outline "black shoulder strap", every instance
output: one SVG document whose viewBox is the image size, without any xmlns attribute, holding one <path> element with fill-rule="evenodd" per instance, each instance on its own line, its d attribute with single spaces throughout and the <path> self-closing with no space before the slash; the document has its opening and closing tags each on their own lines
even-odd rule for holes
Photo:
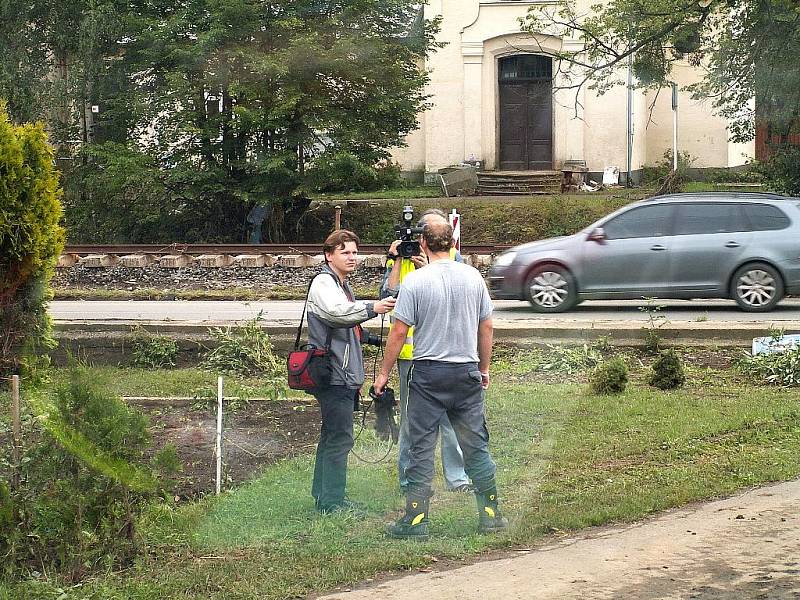
<svg viewBox="0 0 800 600">
<path fill-rule="evenodd" d="M 304 322 L 310 293 L 311 286 L 318 275 L 328 274 L 337 279 L 332 273 L 327 273 L 325 271 L 317 274 L 312 277 L 309 283 L 302 313 L 298 328 L 294 345 L 294 351 L 298 350 L 300 346 L 300 340 L 302 332 L 303 322 Z M 326 325 L 328 331 L 327 333 L 325 346 L 326 352 L 330 347 L 330 345 L 332 336 L 333 328 Z M 338 279 L 337 284 L 338 286 Z"/>
</svg>

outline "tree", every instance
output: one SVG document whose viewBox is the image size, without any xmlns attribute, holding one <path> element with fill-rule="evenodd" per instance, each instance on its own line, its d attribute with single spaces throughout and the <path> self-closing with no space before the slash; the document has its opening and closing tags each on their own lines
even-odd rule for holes
<svg viewBox="0 0 800 600">
<path fill-rule="evenodd" d="M 418 4 L 409 0 L 80 0 L 68 3 L 34 0 L 19 6 L 0 0 L 0 97 L 7 97 L 13 122 L 46 116 L 48 128 L 64 160 L 68 222 L 83 218 L 84 232 L 122 241 L 118 232 L 103 232 L 91 223 L 123 222 L 110 214 L 119 198 L 153 226 L 125 229 L 150 242 L 167 231 L 168 241 L 243 241 L 248 213 L 257 205 L 269 206 L 266 235 L 274 241 L 290 235 L 311 201 L 304 195 L 313 183 L 314 160 L 339 155 L 354 156 L 369 168 L 389 157 L 388 148 L 404 144 L 405 135 L 418 126 L 417 115 L 426 107 L 424 58 L 435 46 L 436 23 L 424 23 Z M 88 107 L 100 106 L 100 127 L 93 129 Z M 139 181 L 126 170 L 138 164 L 147 170 Z M 157 214 L 147 213 L 159 203 Z"/>
<path fill-rule="evenodd" d="M 34 360 L 45 350 L 50 342 L 50 323 L 45 306 L 50 296 L 48 284 L 64 243 L 64 233 L 59 224 L 61 218 L 60 191 L 58 177 L 53 165 L 53 153 L 41 124 L 16 126 L 11 123 L 4 104 L 0 103 L 0 222 L 0 376 L 19 366 L 23 359 Z"/>
<path fill-rule="evenodd" d="M 84 176 L 98 181 L 97 167 L 111 171 L 118 158 L 130 161 L 130 150 L 145 153 L 160 166 L 162 186 L 171 200 L 177 238 L 202 240 L 244 240 L 248 212 L 257 205 L 270 207 L 265 229 L 269 238 L 276 241 L 290 234 L 311 201 L 307 197 L 315 159 L 345 152 L 370 166 L 388 158 L 389 148 L 403 144 L 406 134 L 418 126 L 417 116 L 425 107 L 427 74 L 420 66 L 426 53 L 434 47 L 435 24 L 412 29 L 420 8 L 410 0 L 186 0 L 146 0 L 119 45 L 120 61 L 131 85 L 121 93 L 132 114 L 127 154 L 107 154 L 100 164 L 87 160 L 75 174 L 82 178 L 75 188 L 86 190 Z M 69 207 L 92 201 L 90 189 L 81 197 L 68 197 Z"/>
<path fill-rule="evenodd" d="M 70 2 L 54 2 L 50 0 L 33 0 L 23 3 L 0 0 L 0 97 L 6 99 L 11 120 L 17 124 L 39 120 L 46 122 L 60 156 L 70 156 L 77 144 L 88 142 L 92 135 L 90 106 L 107 93 L 102 87 L 109 74 L 116 72 L 116 62 L 112 60 L 125 27 L 130 25 L 135 4 L 112 0 L 74 0 Z"/>
<path fill-rule="evenodd" d="M 610 87 L 623 83 L 624 68 L 630 59 L 638 87 L 649 89 L 659 89 L 668 85 L 674 62 L 685 59 L 705 71 L 701 82 L 686 87 L 697 98 L 711 98 L 718 112 L 732 121 L 731 132 L 735 141 L 746 141 L 753 138 L 756 117 L 788 131 L 796 123 L 800 106 L 800 64 L 796 59 L 800 46 L 800 11 L 793 0 L 613 0 L 606 4 L 596 4 L 581 12 L 573 2 L 559 7 L 532 8 L 525 23 L 525 29 L 532 32 L 553 31 L 565 37 L 574 37 L 585 43 L 582 50 L 558 52 L 554 56 L 562 61 L 562 73 L 568 87 L 576 89 L 587 86 L 601 93 Z"/>
</svg>

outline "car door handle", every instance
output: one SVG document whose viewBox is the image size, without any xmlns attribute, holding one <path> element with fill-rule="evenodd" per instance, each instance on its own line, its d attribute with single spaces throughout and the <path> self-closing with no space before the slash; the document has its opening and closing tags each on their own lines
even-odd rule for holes
<svg viewBox="0 0 800 600">
<path fill-rule="evenodd" d="M 730 241 L 724 245 L 727 248 L 736 248 L 740 247 L 740 243 L 734 241 Z"/>
<path fill-rule="evenodd" d="M 666 249 L 666 247 L 662 245 L 657 244 L 652 246 L 651 247 L 650 249 L 654 251 L 665 251 Z"/>
</svg>

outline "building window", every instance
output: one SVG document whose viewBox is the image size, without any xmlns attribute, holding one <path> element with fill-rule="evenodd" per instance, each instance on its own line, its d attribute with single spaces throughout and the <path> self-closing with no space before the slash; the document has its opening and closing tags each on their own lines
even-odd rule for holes
<svg viewBox="0 0 800 600">
<path fill-rule="evenodd" d="M 499 75 L 500 81 L 517 80 L 531 80 L 552 79 L 552 59 L 546 56 L 534 55 L 519 55 L 506 58 L 500 61 Z"/>
</svg>

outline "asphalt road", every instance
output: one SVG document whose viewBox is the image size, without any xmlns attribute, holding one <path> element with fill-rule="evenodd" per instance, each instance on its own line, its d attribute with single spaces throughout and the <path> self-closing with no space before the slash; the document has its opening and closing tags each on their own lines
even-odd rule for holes
<svg viewBox="0 0 800 600">
<path fill-rule="evenodd" d="M 162 321 L 194 323 L 242 321 L 253 318 L 260 312 L 267 323 L 296 323 L 301 314 L 302 301 L 239 302 L 235 301 L 52 301 L 49 312 L 56 321 Z M 770 313 L 749 313 L 739 310 L 733 301 L 655 301 L 651 306 L 662 306 L 655 314 L 664 316 L 672 323 L 761 323 L 779 326 L 781 322 L 800 321 L 800 298 L 786 299 Z M 640 308 L 647 305 L 642 301 L 587 301 L 569 312 L 556 315 L 539 314 L 532 311 L 525 301 L 495 301 L 495 321 L 521 321 L 545 323 L 549 321 L 584 323 L 647 323 L 649 316 Z"/>
</svg>

